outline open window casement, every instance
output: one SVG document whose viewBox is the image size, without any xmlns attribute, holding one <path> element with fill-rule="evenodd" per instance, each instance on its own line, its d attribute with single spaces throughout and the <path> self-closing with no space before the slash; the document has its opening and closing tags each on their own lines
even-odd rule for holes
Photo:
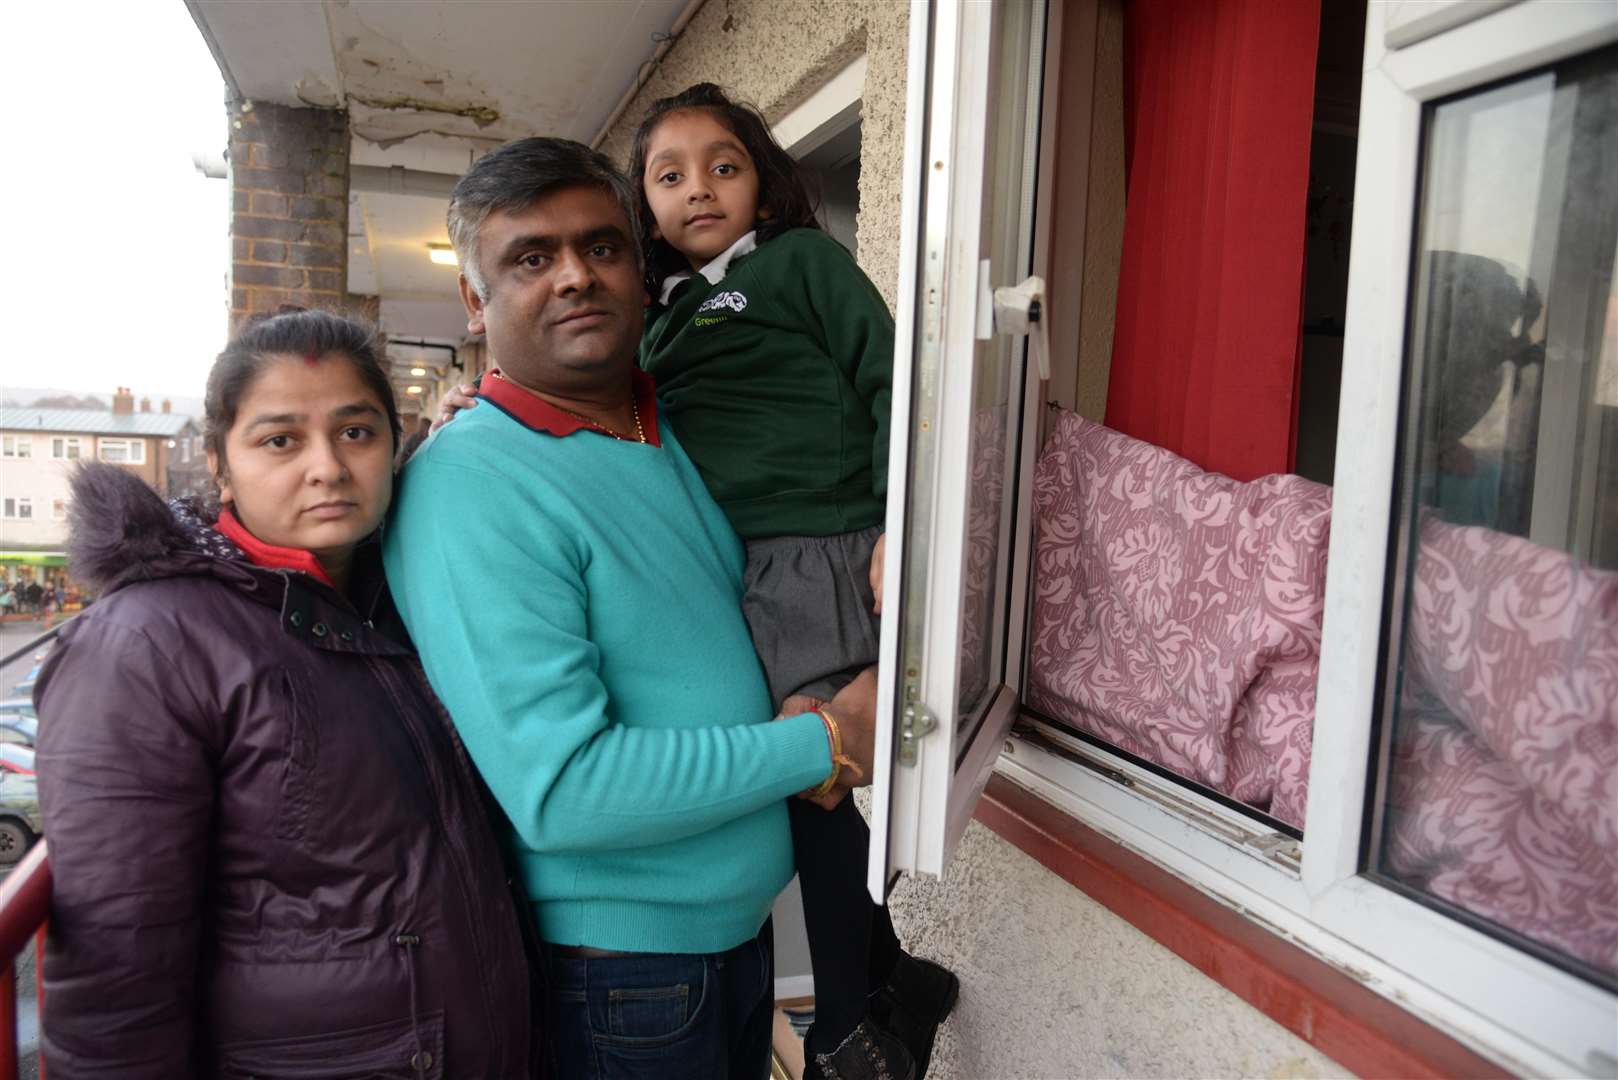
<svg viewBox="0 0 1618 1080">
<path fill-rule="evenodd" d="M 1618 326 L 1609 182 L 1563 183 L 1613 132 L 1611 114 L 1591 111 L 1611 98 L 1618 9 L 1603 0 L 1370 2 L 1366 26 L 1337 458 L 1307 814 L 1301 839 L 1101 746 L 1039 721 L 1019 723 L 1032 530 L 1029 497 L 1040 385 L 1032 339 L 1001 333 L 1027 321 L 996 317 L 995 291 L 1044 273 L 1049 225 L 1037 219 L 1066 192 L 1082 198 L 1083 178 L 1066 175 L 1054 191 L 1035 154 L 1063 137 L 1050 106 L 1047 26 L 1086 10 L 1082 0 L 1049 4 L 943 2 L 912 9 L 884 620 L 870 887 L 879 900 L 899 872 L 941 874 L 989 773 L 995 770 L 1517 1074 L 1618 1077 L 1618 983 L 1613 968 L 1409 884 L 1386 856 L 1391 727 L 1400 699 L 1394 681 L 1409 634 L 1403 598 L 1425 489 L 1418 458 L 1432 442 L 1431 402 L 1449 399 L 1441 367 L 1467 350 L 1432 351 L 1433 275 L 1453 272 L 1462 243 L 1433 224 L 1457 220 L 1510 232 L 1505 216 L 1471 213 L 1470 186 L 1489 174 L 1473 155 L 1493 149 L 1507 186 L 1538 170 L 1528 220 L 1553 223 L 1517 262 L 1547 292 L 1540 333 L 1547 349 L 1534 392 L 1541 403 L 1525 541 L 1584 560 L 1605 533 L 1590 493 L 1618 464 L 1587 417 L 1618 402 L 1598 316 Z M 1499 116 L 1538 119 L 1530 139 L 1491 136 L 1495 95 L 1508 106 Z"/>
<path fill-rule="evenodd" d="M 1042 301 L 1035 263 L 1034 215 L 1040 106 L 1045 74 L 1045 3 L 995 1 L 912 5 L 907 113 L 885 581 L 870 889 L 879 901 L 900 871 L 940 875 L 983 787 L 1017 711 L 1022 601 L 1030 529 L 1026 478 L 1038 386 L 1037 363 Z"/>
</svg>

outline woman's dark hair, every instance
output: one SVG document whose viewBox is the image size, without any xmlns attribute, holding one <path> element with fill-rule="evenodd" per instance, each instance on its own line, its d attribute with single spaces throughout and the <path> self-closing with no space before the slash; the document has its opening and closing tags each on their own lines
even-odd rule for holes
<svg viewBox="0 0 1618 1080">
<path fill-rule="evenodd" d="M 634 134 L 628 172 L 639 209 L 640 241 L 644 255 L 646 282 L 653 297 L 657 295 L 664 277 L 689 264 L 670 244 L 651 235 L 656 222 L 645 193 L 644 173 L 649 142 L 658 125 L 674 112 L 705 110 L 741 141 L 758 172 L 758 240 L 761 244 L 792 228 L 821 228 L 816 218 L 819 199 L 812 194 L 810 180 L 796 161 L 775 141 L 762 115 L 752 105 L 732 100 L 719 86 L 705 81 L 654 102 Z"/>
<path fill-rule="evenodd" d="M 266 366 L 275 358 L 289 356 L 319 358 L 336 353 L 351 365 L 365 387 L 376 395 L 386 412 L 394 449 L 400 444 L 401 424 L 393 391 L 381 359 L 379 337 L 374 327 L 358 319 L 318 310 L 284 307 L 273 315 L 257 316 L 246 324 L 216 358 L 207 380 L 204 408 L 204 444 L 223 464 L 226 437 L 235 421 L 241 401 Z"/>
</svg>

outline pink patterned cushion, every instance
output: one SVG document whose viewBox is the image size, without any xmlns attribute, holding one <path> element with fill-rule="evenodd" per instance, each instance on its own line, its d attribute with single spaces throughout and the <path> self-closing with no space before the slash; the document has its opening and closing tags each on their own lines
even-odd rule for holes
<svg viewBox="0 0 1618 1080">
<path fill-rule="evenodd" d="M 1330 489 L 1295 476 L 1270 476 L 1246 484 L 1208 473 L 1171 453 L 1064 412 L 1036 468 L 1035 493 L 1039 524 L 1029 703 L 1139 755 L 1296 825 L 1304 821 L 1330 514 Z"/>
<path fill-rule="evenodd" d="M 1037 466 L 1035 495 L 1039 521 L 1029 704 L 1290 823 L 1304 823 L 1331 491 L 1296 477 L 1268 477 L 1246 484 L 1204 472 L 1166 451 L 1064 413 Z M 1393 736 L 1383 853 L 1385 870 L 1416 887 L 1608 971 L 1618 970 L 1618 577 L 1520 537 L 1445 523 L 1434 514 L 1423 521 L 1410 594 L 1405 674 Z"/>
<path fill-rule="evenodd" d="M 1387 868 L 1437 895 L 1610 971 L 1618 969 L 1618 574 L 1594 569 L 1565 554 L 1486 528 L 1453 526 L 1431 516 L 1423 522 L 1411 594 L 1410 634 L 1393 748 L 1393 781 L 1389 795 Z"/>
</svg>

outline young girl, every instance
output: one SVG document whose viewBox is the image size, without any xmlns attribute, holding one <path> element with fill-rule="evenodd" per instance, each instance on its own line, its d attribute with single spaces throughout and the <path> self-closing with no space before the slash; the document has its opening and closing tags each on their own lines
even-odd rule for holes
<svg viewBox="0 0 1618 1080">
<path fill-rule="evenodd" d="M 639 190 L 650 307 L 642 341 L 641 366 L 655 378 L 665 415 L 747 548 L 745 612 L 777 706 L 794 694 L 825 700 L 878 659 L 878 631 L 870 567 L 880 562 L 885 503 L 893 324 L 884 300 L 848 252 L 819 228 L 804 179 L 755 110 L 732 101 L 714 84 L 703 83 L 655 103 L 635 134 L 628 174 Z M 958 983 L 947 970 L 902 952 L 885 907 L 872 904 L 863 885 L 869 830 L 850 799 L 829 812 L 795 799 L 790 817 L 816 986 L 816 1019 L 806 1041 L 807 1077 L 921 1076 L 938 1026 L 954 1004 Z"/>
</svg>

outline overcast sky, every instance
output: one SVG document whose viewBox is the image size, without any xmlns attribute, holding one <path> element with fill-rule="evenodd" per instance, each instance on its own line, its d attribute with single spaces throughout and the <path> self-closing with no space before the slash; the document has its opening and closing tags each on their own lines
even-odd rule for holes
<svg viewBox="0 0 1618 1080">
<path fill-rule="evenodd" d="M 0 261 L 10 338 L 0 349 L 0 386 L 55 387 L 109 397 L 116 385 L 129 385 L 138 396 L 201 395 L 209 364 L 224 342 L 226 318 L 224 283 L 228 256 L 228 190 L 226 180 L 205 180 L 190 163 L 192 151 L 222 152 L 227 138 L 223 81 L 182 0 L 82 0 L 73 4 L 32 2 L 0 4 L 0 39 L 6 43 L 3 79 L 6 152 L 0 171 L 0 203 L 8 217 L 6 253 Z"/>
</svg>

